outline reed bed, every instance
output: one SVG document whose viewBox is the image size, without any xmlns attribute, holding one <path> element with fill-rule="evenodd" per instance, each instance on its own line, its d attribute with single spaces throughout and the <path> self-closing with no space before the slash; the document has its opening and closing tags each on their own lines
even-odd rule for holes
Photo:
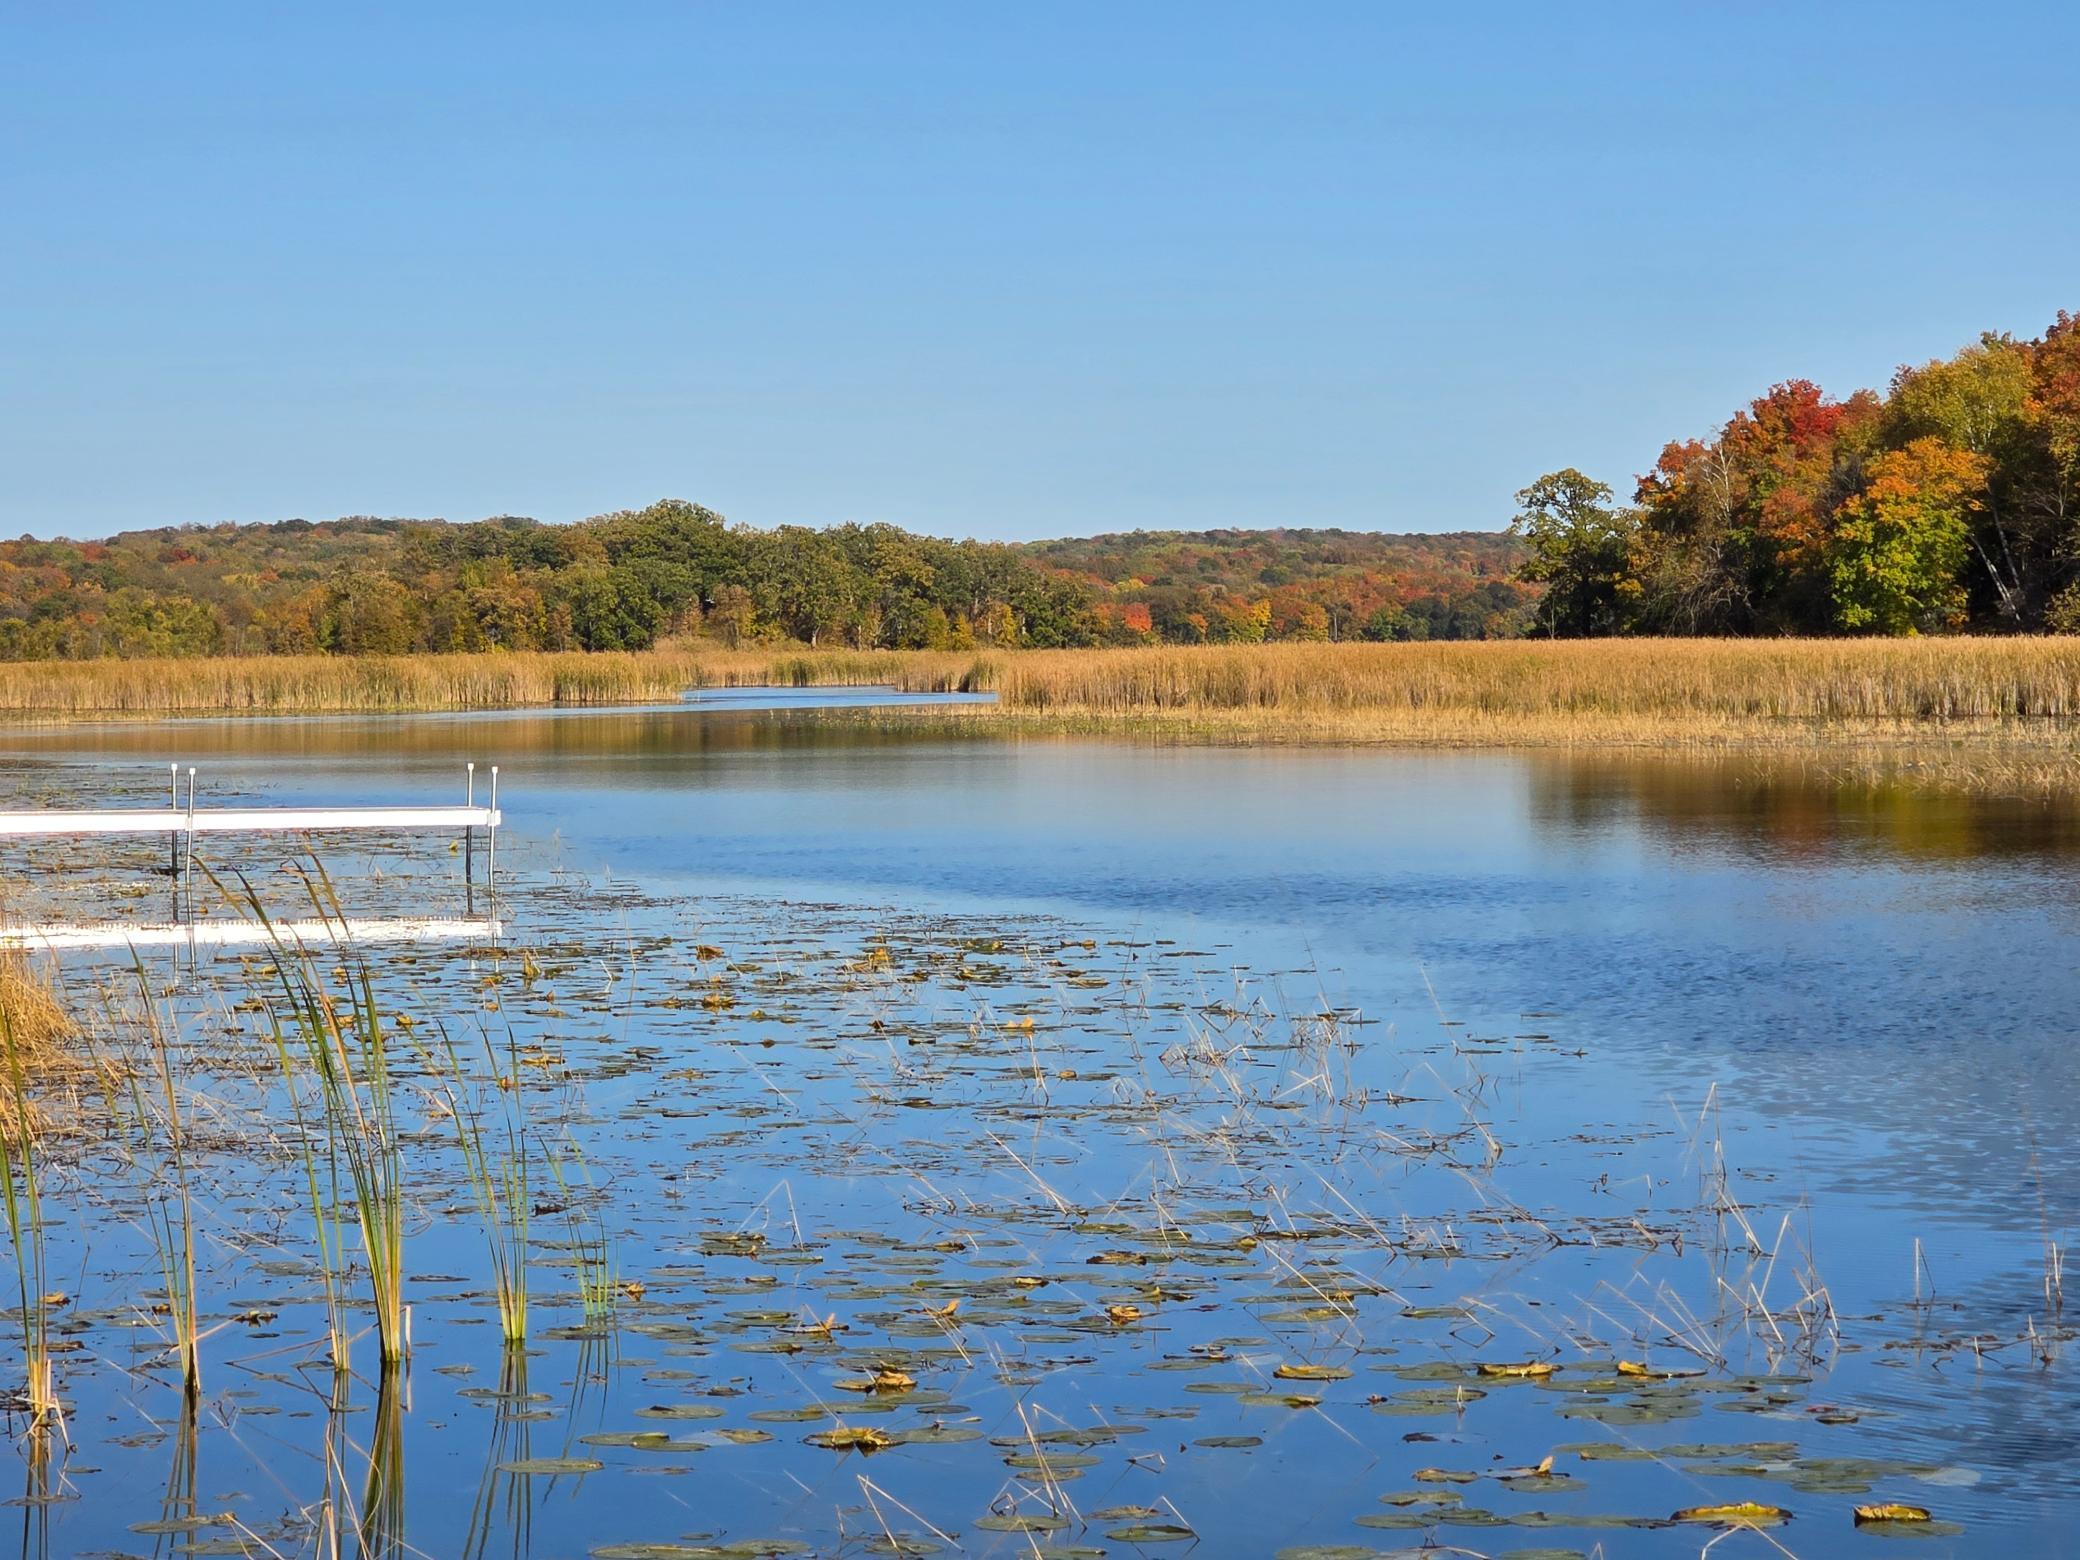
<svg viewBox="0 0 2080 1560">
<path fill-rule="evenodd" d="M 1899 778 L 1951 788 L 2036 794 L 2080 785 L 2080 636 L 1902 640 L 1635 640 L 1161 647 L 1049 651 L 911 652 L 685 645 L 646 652 L 19 664 L 0 667 L 0 717 L 47 721 L 205 714 L 370 713 L 662 702 L 700 686 L 891 686 L 910 692 L 995 692 L 995 706 L 855 712 L 845 718 L 904 730 L 957 718 L 970 730 L 1113 736 L 1178 743 L 1759 751 L 1825 758 L 1846 777 Z"/>
<path fill-rule="evenodd" d="M 16 1270 L 16 1312 L 21 1328 L 25 1382 L 19 1400 L 26 1409 L 30 1438 L 40 1442 L 50 1430 L 64 1434 L 64 1411 L 57 1394 L 49 1335 L 51 1304 L 46 1251 L 41 1175 L 38 1150 L 39 1124 L 30 1100 L 31 1087 L 28 1055 L 17 1033 L 13 1006 L 0 1005 L 0 1130 L 0 1210 L 4 1210 L 7 1238 Z"/>
<path fill-rule="evenodd" d="M 1298 717 L 1413 716 L 1424 720 L 1621 718 L 1679 722 L 1932 723 L 1980 720 L 2072 721 L 2080 717 L 2080 636 L 2002 638 L 1526 641 L 1406 644 L 1291 644 L 1034 651 L 853 651 L 695 646 L 622 653 L 529 653 L 350 658 L 318 656 L 7 664 L 0 667 L 0 713 L 61 718 L 228 713 L 375 712 L 624 703 L 668 699 L 697 686 L 894 686 L 909 691 L 994 691 L 1007 711 L 1113 720 L 1243 715 L 1278 722 Z"/>
<path fill-rule="evenodd" d="M 43 720 L 154 717 L 211 714 L 373 713 L 639 703 L 675 699 L 687 688 L 752 685 L 862 685 L 895 681 L 906 687 L 956 688 L 974 659 L 961 654 L 729 649 L 707 646 L 621 653 L 522 653 L 351 658 L 322 656 L 16 663 L 0 665 L 0 714 Z"/>
<path fill-rule="evenodd" d="M 1027 653 L 979 658 L 970 685 L 996 691 L 1011 710 L 1114 716 L 1260 714 L 1571 718 L 1585 716 L 1716 722 L 1941 722 L 1978 719 L 2071 720 L 2080 716 L 2080 637 L 1894 640 L 1616 640 L 1165 648 Z"/>
<path fill-rule="evenodd" d="M 85 1064 L 69 1044 L 78 1036 L 78 1027 L 45 973 L 18 952 L 0 952 L 0 1015 L 4 1015 L 8 1069 L 33 1082 L 55 1072 L 79 1069 Z"/>
</svg>

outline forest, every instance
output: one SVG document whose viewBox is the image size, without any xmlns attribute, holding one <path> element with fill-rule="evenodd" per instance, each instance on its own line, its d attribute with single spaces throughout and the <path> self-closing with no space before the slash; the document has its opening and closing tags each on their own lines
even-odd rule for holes
<svg viewBox="0 0 2080 1560">
<path fill-rule="evenodd" d="M 1750 402 L 1712 436 L 1669 443 L 1623 507 L 1610 487 L 1572 468 L 1548 474 L 1521 492 L 1514 530 L 1532 550 L 1523 577 L 1545 587 L 1534 613 L 1535 632 L 1571 636 L 1622 634 L 1790 635 L 2080 631 L 2080 319 L 2063 311 L 2040 338 L 1989 333 L 1949 358 L 1899 368 L 1884 394 L 1862 389 L 1838 401 L 1807 380 L 1786 380 Z"/>
<path fill-rule="evenodd" d="M 563 526 L 510 516 L 470 523 L 369 518 L 166 528 L 89 541 L 22 539 L 0 545 L 0 660 L 558 650 L 636 650 L 685 639 L 871 649 L 1063 648 L 1160 643 L 1512 637 L 1524 631 L 1537 588 L 1511 577 L 1526 548 L 1509 535 L 1391 536 L 1325 531 L 1160 533 L 1023 545 L 933 540 L 886 525 L 749 529 L 691 502 L 671 500 Z"/>
<path fill-rule="evenodd" d="M 933 650 L 1624 635 L 1809 635 L 2080 631 L 2080 319 L 2065 312 L 2037 339 L 1989 334 L 1948 358 L 1898 369 L 1887 389 L 1834 398 L 1806 379 L 1776 384 L 1707 437 L 1670 442 L 1622 505 L 1609 485 L 1569 467 L 1525 487 L 1508 531 L 1423 534 L 1287 529 L 1138 532 L 1023 544 L 939 540 L 881 524 L 753 529 L 676 498 L 563 526 L 508 516 L 467 523 L 374 518 L 158 528 L 92 541 L 22 539 L 0 544 L 0 660 L 563 650 L 641 650 L 679 641 Z"/>
</svg>

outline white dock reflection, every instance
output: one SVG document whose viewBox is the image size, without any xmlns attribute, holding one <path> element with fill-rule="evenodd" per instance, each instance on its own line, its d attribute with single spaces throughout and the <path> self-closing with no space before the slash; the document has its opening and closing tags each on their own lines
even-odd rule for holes
<svg viewBox="0 0 2080 1560">
<path fill-rule="evenodd" d="M 268 926 L 249 919 L 150 924 L 115 922 L 92 924 L 49 923 L 0 926 L 0 950 L 65 951 L 129 948 L 247 948 L 341 946 L 496 939 L 503 935 L 503 920 L 481 917 L 445 918 L 348 918 L 277 921 Z"/>
</svg>

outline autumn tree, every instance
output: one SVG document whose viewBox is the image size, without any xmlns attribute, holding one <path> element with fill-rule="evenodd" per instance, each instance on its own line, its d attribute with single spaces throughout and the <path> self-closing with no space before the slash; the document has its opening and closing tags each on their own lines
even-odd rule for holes
<svg viewBox="0 0 2080 1560">
<path fill-rule="evenodd" d="M 1829 622 L 1826 559 L 1833 514 L 1843 496 L 1860 484 L 1856 462 L 1875 445 L 1881 406 L 1868 391 L 1835 402 L 1808 380 L 1778 383 L 1729 420 L 1714 439 L 1671 443 L 1636 489 L 1641 513 L 1634 568 L 1640 583 L 1639 622 L 1652 629 L 1681 632 L 1819 631 Z"/>
<path fill-rule="evenodd" d="M 1982 566 L 2001 615 L 2012 626 L 2024 626 L 2040 615 L 2060 537 L 2031 503 L 2028 492 L 2036 440 L 2030 409 L 2033 380 L 2030 348 L 2009 338 L 1990 334 L 1948 359 L 1898 371 L 1886 407 L 1890 435 L 1898 447 L 1931 436 L 1978 458 L 1982 485 L 1966 546 Z"/>
<path fill-rule="evenodd" d="M 1925 436 L 1869 462 L 1867 486 L 1841 505 L 1830 546 L 1829 570 L 1837 623 L 1846 630 L 1887 634 L 1913 634 L 1954 626 L 1962 620 L 1967 595 L 1962 580 L 1968 560 L 1972 519 L 1987 485 L 1988 458 Z"/>
</svg>

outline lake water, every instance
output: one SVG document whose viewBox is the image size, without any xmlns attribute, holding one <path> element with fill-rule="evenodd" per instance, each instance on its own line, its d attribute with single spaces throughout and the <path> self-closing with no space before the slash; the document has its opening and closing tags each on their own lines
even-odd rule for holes
<svg viewBox="0 0 2080 1560">
<path fill-rule="evenodd" d="M 412 1240 L 467 1327 L 429 1290 L 404 1427 L 403 1553 L 889 1553 L 936 1544 L 969 1552 L 1393 1553 L 1431 1537 L 1479 1554 L 1696 1555 L 1711 1529 L 1607 1525 L 1735 1499 L 1789 1508 L 1786 1528 L 1730 1536 L 1712 1554 L 2066 1554 L 2080 1509 L 2074 1363 L 2054 1274 L 2080 1222 L 2080 1067 L 2074 1056 L 2080 810 L 1774 778 L 1744 766 L 1602 756 L 1165 748 L 880 726 L 793 710 L 661 709 L 173 724 L 14 734 L 10 769 L 37 794 L 155 797 L 167 760 L 198 766 L 206 797 L 344 804 L 448 800 L 468 759 L 500 765 L 508 943 L 546 949 L 553 999 L 511 987 L 485 1020 L 483 954 L 429 957 L 411 996 L 568 1051 L 554 1104 L 600 1186 L 619 1279 L 642 1284 L 606 1337 L 554 1311 L 572 1237 L 545 1214 L 544 1328 L 526 1394 L 499 1391 L 499 1351 L 481 1312 L 482 1244 L 454 1196 L 428 1192 Z M 236 1259 L 297 1241 L 287 1163 L 266 1184 L 219 1171 L 205 1308 L 267 1301 L 284 1336 L 214 1340 L 195 1509 L 240 1511 L 242 1523 L 139 1536 L 164 1510 L 175 1395 L 139 1379 L 58 1362 L 76 1400 L 71 1499 L 24 1506 L 24 1553 L 309 1551 L 322 1406 L 282 1387 L 301 1295 Z M 803 1445 L 832 1376 L 903 1358 L 927 1397 L 857 1411 L 937 1428 L 870 1457 Z M 58 1245 L 81 1308 L 142 1262 L 81 1164 Z M 582 1440 L 642 1431 L 663 1394 L 702 1393 L 678 1431 L 763 1433 L 666 1449 Z M 656 995 L 723 979 L 698 944 L 748 966 L 728 1007 L 659 1009 Z M 1857 1531 L 1849 1507 L 1883 1499 L 1932 1508 L 1934 1536 Z M 453 862 L 423 850 L 381 893 L 416 900 L 453 891 Z M 498 1472 L 519 1430 L 598 1471 Z M 1185 1261 L 1175 1241 L 1248 1231 L 1238 1261 Z M 953 1024 L 976 1049 L 920 1061 L 924 1028 Z M 234 972 L 216 966 L 182 1000 L 223 1012 Z M 1483 1377 L 1480 1365 L 1551 1359 L 1552 1378 Z M 351 1445 L 389 1408 L 365 1382 Z M 1646 1358 L 1674 1378 L 1613 1379 L 1613 1360 Z M 1030 1465 L 1048 1445 L 1075 1462 L 1073 1483 Z M 1278 1362 L 1321 1362 L 1350 1376 L 1272 1376 Z M 827 1314 L 848 1331 L 768 1346 Z M 990 1288 L 1017 1271 L 1048 1310 Z M 1128 1011 L 1064 993 L 1134 990 Z M 333 858 L 345 878 L 377 854 L 360 845 Z"/>
</svg>

